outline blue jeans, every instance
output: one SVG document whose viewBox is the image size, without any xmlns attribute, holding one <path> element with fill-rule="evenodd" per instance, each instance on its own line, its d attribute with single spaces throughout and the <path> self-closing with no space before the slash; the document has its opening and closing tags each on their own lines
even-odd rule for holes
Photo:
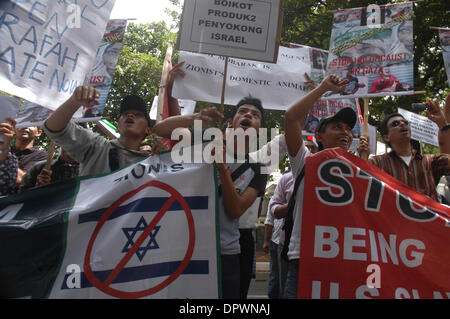
<svg viewBox="0 0 450 319">
<path fill-rule="evenodd" d="M 271 241 L 269 250 L 270 254 L 270 272 L 268 286 L 268 295 L 269 299 L 278 299 L 282 298 L 286 280 L 288 269 L 288 262 L 281 257 L 281 253 L 283 249 L 283 244 L 277 244 Z"/>
<path fill-rule="evenodd" d="M 278 253 L 277 255 L 278 247 L 278 245 L 272 241 L 270 241 L 269 253 L 270 255 L 270 272 L 268 286 L 268 295 L 269 299 L 277 299 L 281 298 L 280 290 L 279 275 Z"/>
<path fill-rule="evenodd" d="M 238 254 L 236 255 L 221 255 L 221 272 L 222 294 L 222 299 L 240 299 L 240 255 Z"/>
<path fill-rule="evenodd" d="M 288 271 L 286 281 L 283 297 L 285 299 L 296 299 L 297 297 L 298 281 L 299 263 L 299 259 L 295 259 L 289 261 Z"/>
</svg>

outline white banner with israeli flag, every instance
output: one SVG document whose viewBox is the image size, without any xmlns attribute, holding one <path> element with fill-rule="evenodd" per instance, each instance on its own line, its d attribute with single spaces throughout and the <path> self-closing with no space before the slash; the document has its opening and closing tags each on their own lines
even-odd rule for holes
<svg viewBox="0 0 450 319">
<path fill-rule="evenodd" d="M 14 217 L 0 223 L 0 239 L 8 237 L 11 244 L 30 241 L 25 236 L 32 236 L 37 250 L 25 247 L 5 249 L 0 266 L 0 278 L 6 278 L 0 296 L 7 298 L 156 298 L 160 299 L 175 298 L 219 298 L 218 287 L 218 240 L 215 168 L 210 164 L 177 164 L 171 161 L 170 153 L 165 153 L 145 160 L 108 175 L 85 178 L 72 185 L 67 185 L 64 194 L 61 187 L 49 186 L 16 197 L 0 198 L 0 212 L 24 203 Z M 41 205 L 33 204 L 31 198 L 21 201 L 23 196 L 41 198 Z M 30 279 L 23 275 L 22 264 L 30 275 Z M 9 284 L 8 278 L 21 278 Z M 48 203 L 42 204 L 43 195 L 48 199 Z M 21 257 L 32 259 L 26 263 Z M 38 274 L 40 283 L 34 280 Z M 12 229 L 16 238 L 11 238 Z"/>
</svg>

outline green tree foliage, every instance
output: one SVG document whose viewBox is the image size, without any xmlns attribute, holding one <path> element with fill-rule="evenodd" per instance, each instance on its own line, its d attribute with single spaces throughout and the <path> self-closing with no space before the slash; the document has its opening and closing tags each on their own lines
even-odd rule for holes
<svg viewBox="0 0 450 319">
<path fill-rule="evenodd" d="M 119 107 L 123 96 L 130 94 L 136 94 L 140 96 L 150 105 L 158 91 L 160 83 L 162 68 L 168 44 L 171 40 L 175 44 L 177 35 L 163 22 L 143 24 L 130 24 L 125 35 L 123 48 L 121 52 L 108 99 L 105 109 L 105 118 L 116 124 L 119 116 Z"/>
</svg>

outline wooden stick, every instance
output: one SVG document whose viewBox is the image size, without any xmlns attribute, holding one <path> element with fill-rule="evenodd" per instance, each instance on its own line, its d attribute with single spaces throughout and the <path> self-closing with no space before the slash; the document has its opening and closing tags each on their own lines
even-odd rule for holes
<svg viewBox="0 0 450 319">
<path fill-rule="evenodd" d="M 53 141 L 51 141 L 49 148 L 47 160 L 45 167 L 46 170 L 49 170 L 51 166 L 53 158 L 55 147 L 55 142 Z"/>
<path fill-rule="evenodd" d="M 364 136 L 368 136 L 368 125 L 369 107 L 369 100 L 366 96 L 366 98 L 363 98 L 364 102 L 364 121 L 363 134 Z M 364 153 L 360 154 L 361 158 L 367 160 L 369 155 L 369 152 L 362 152 Z M 369 142 L 369 150 L 370 148 L 370 140 Z"/>
<path fill-rule="evenodd" d="M 228 56 L 226 56 L 225 59 L 224 74 L 222 86 L 221 103 L 221 112 L 223 115 L 224 111 L 224 103 L 225 97 L 226 85 L 228 69 Z M 219 129 L 222 129 L 222 125 L 223 123 L 221 118 L 219 121 Z"/>
<path fill-rule="evenodd" d="M 442 30 L 440 29 L 445 30 L 450 30 L 450 28 L 442 27 L 438 27 L 430 26 L 429 29 L 436 30 Z"/>
</svg>

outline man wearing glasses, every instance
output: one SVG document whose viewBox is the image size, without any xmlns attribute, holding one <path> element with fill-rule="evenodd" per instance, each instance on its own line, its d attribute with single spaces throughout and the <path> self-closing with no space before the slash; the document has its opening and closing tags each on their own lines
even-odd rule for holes
<svg viewBox="0 0 450 319">
<path fill-rule="evenodd" d="M 438 195 L 436 190 L 436 186 L 442 176 L 450 175 L 450 110 L 450 96 L 446 98 L 445 113 L 440 109 L 437 103 L 429 100 L 429 110 L 426 111 L 427 117 L 438 125 L 439 129 L 439 140 L 441 155 L 421 154 L 411 146 L 411 129 L 407 120 L 400 113 L 394 113 L 387 116 L 380 124 L 379 130 L 383 139 L 392 150 L 384 154 L 375 156 L 369 158 L 370 162 L 384 171 L 417 191 L 426 195 L 436 201 L 438 201 Z M 360 141 L 357 147 L 359 153 L 368 152 L 369 148 L 368 138 L 362 135 Z"/>
</svg>

